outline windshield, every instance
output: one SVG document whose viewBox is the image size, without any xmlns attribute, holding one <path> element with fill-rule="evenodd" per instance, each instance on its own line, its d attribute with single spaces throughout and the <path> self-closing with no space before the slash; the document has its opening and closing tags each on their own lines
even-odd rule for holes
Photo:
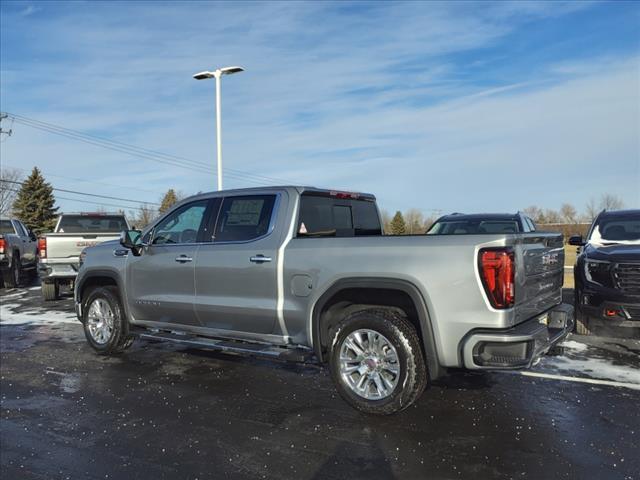
<svg viewBox="0 0 640 480">
<path fill-rule="evenodd" d="M 626 216 L 622 217 L 618 216 L 602 216 L 594 226 L 589 241 L 594 244 L 611 244 L 615 243 L 622 244 L 640 244 L 640 213 L 636 216 Z"/>
<path fill-rule="evenodd" d="M 427 233 L 429 235 L 454 235 L 477 234 L 514 233 L 520 232 L 517 220 L 492 220 L 470 219 L 467 220 L 447 220 L 436 222 Z"/>
<path fill-rule="evenodd" d="M 14 229 L 12 224 L 10 220 L 0 220 L 0 234 L 14 234 Z"/>
<path fill-rule="evenodd" d="M 76 233 L 95 232 L 99 233 L 103 232 L 116 233 L 128 229 L 124 216 L 118 215 L 63 215 L 61 219 L 57 231 L 61 233 Z"/>
</svg>

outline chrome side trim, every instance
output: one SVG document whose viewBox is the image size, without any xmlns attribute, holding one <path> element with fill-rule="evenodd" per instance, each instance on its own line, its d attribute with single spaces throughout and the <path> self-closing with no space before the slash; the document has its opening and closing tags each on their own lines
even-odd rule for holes
<svg viewBox="0 0 640 480">
<path fill-rule="evenodd" d="M 294 235 L 297 222 L 298 212 L 300 200 L 300 196 L 298 195 L 293 198 L 295 198 L 295 202 L 288 231 L 286 236 L 278 250 L 277 257 L 277 316 L 280 328 L 283 335 L 288 337 L 289 335 L 284 316 L 284 258 L 285 250 Z"/>
</svg>

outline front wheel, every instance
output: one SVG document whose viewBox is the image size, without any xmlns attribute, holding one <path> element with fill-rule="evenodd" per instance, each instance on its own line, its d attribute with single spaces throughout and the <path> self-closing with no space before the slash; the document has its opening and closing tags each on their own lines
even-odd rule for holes
<svg viewBox="0 0 640 480">
<path fill-rule="evenodd" d="M 333 339 L 330 360 L 331 373 L 339 393 L 351 406 L 365 413 L 386 415 L 394 413 L 406 408 L 419 398 L 427 385 L 427 370 L 419 339 L 415 329 L 403 316 L 391 309 L 368 309 L 348 315 L 336 329 Z"/>
<path fill-rule="evenodd" d="M 134 338 L 128 334 L 126 320 L 117 289 L 113 287 L 101 287 L 93 290 L 89 293 L 83 307 L 83 325 L 86 338 L 90 346 L 100 355 L 110 355 L 120 353 L 131 346 Z"/>
</svg>

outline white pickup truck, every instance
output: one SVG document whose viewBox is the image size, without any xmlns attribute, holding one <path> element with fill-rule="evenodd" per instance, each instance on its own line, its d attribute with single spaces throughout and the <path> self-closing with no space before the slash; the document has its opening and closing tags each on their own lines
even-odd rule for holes
<svg viewBox="0 0 640 480">
<path fill-rule="evenodd" d="M 121 232 L 130 228 L 125 215 L 118 213 L 93 213 L 73 213 L 61 214 L 58 219 L 54 231 L 39 238 L 38 243 L 38 251 L 39 257 L 38 272 L 42 282 L 42 293 L 45 300 L 54 300 L 58 298 L 61 285 L 72 287 L 78 272 L 81 252 L 87 247 L 94 246 L 105 241 L 118 239 Z"/>
</svg>

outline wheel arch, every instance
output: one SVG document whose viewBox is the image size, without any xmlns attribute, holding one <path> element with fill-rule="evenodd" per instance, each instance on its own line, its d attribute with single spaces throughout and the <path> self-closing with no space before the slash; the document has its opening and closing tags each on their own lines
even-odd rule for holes
<svg viewBox="0 0 640 480">
<path fill-rule="evenodd" d="M 426 301 L 417 286 L 408 281 L 399 279 L 375 277 L 353 277 L 341 279 L 332 284 L 319 298 L 315 303 L 312 310 L 312 337 L 315 354 L 322 363 L 326 358 L 326 349 L 328 345 L 328 334 L 339 318 L 338 314 L 342 317 L 346 314 L 368 307 L 389 307 L 404 311 L 409 321 L 415 326 L 420 338 L 430 378 L 434 380 L 444 374 L 444 369 L 439 363 L 433 326 Z"/>
<path fill-rule="evenodd" d="M 114 272 L 110 270 L 93 270 L 82 277 L 76 286 L 76 297 L 75 301 L 80 304 L 84 301 L 88 292 L 95 287 L 115 286 L 118 292 L 123 310 L 126 317 L 128 320 L 128 309 L 126 303 L 126 297 L 121 278 Z"/>
</svg>

